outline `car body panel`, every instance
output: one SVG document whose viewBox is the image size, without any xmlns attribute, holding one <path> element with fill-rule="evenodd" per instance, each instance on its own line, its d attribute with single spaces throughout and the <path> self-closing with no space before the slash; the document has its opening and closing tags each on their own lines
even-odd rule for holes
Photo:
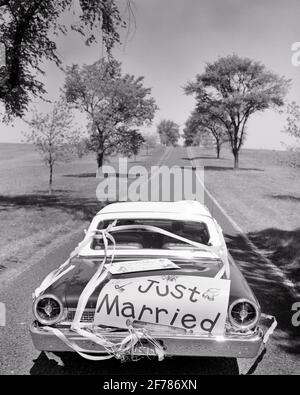
<svg viewBox="0 0 300 395">
<path fill-rule="evenodd" d="M 95 273 L 101 263 L 102 260 L 82 258 L 81 257 L 72 259 L 72 264 L 75 264 L 75 269 L 67 274 L 50 287 L 48 288 L 47 293 L 53 294 L 65 302 L 66 307 L 72 309 L 77 307 L 78 299 L 80 295 L 89 281 Z M 169 259 L 180 266 L 182 270 L 169 270 L 165 272 L 160 271 L 155 273 L 151 272 L 121 274 L 123 276 L 114 276 L 115 279 L 121 278 L 126 279 L 151 276 L 160 276 L 164 274 L 175 275 L 190 275 L 202 277 L 214 277 L 220 269 L 221 261 L 213 260 L 196 260 L 192 265 L 188 259 L 184 262 L 178 260 L 178 258 L 174 259 L 173 255 L 168 255 Z M 247 299 L 257 304 L 259 304 L 248 284 L 231 257 L 231 280 L 230 303 L 239 299 Z M 105 284 L 104 282 L 100 287 L 97 288 L 89 300 L 87 307 L 90 309 L 95 308 L 99 293 Z M 133 260 L 134 256 L 127 256 L 125 260 Z M 115 260 L 118 261 L 118 256 Z"/>
<path fill-rule="evenodd" d="M 170 275 L 215 278 L 224 265 L 224 261 L 212 251 L 193 248 L 183 248 L 178 250 L 152 249 L 139 249 L 133 250 L 119 249 L 103 251 L 95 250 L 92 246 L 93 239 L 89 236 L 97 230 L 101 221 L 113 221 L 117 219 L 167 219 L 206 222 L 211 236 L 210 242 L 213 247 L 219 247 L 225 244 L 221 228 L 210 214 L 207 208 L 196 202 L 179 202 L 177 203 L 121 203 L 110 205 L 100 211 L 93 220 L 78 252 L 70 261 L 73 268 L 47 288 L 45 293 L 56 296 L 62 303 L 67 315 L 71 312 L 75 314 L 80 296 L 89 282 L 106 258 L 108 262 L 114 252 L 114 262 L 167 258 L 178 265 L 179 269 L 140 272 L 117 275 L 108 274 L 105 280 L 94 291 L 87 302 L 86 311 L 94 313 L 101 290 L 111 279 L 127 279 Z M 163 342 L 170 355 L 198 355 L 252 358 L 256 355 L 263 339 L 262 331 L 257 327 L 250 333 L 226 332 L 222 338 L 186 335 L 182 338 L 172 334 L 172 327 L 169 334 L 161 333 L 156 334 L 156 338 Z M 259 303 L 235 262 L 229 253 L 228 257 L 230 272 L 230 289 L 229 306 L 237 300 L 246 300 L 254 304 L 260 313 Z M 31 334 L 35 345 L 37 349 L 48 351 L 70 351 L 53 334 L 47 333 L 36 321 L 31 328 Z M 70 323 L 66 318 L 62 328 L 69 339 L 76 339 L 77 344 L 86 342 L 70 331 Z M 97 348 L 93 352 L 103 352 Z M 193 341 L 196 349 L 192 347 Z M 61 328 L 61 323 L 56 326 Z M 124 337 L 124 332 L 119 336 Z"/>
</svg>

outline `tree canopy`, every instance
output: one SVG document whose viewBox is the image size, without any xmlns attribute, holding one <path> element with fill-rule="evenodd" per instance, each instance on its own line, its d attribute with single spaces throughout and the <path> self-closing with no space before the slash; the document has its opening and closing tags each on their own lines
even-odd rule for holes
<svg viewBox="0 0 300 395">
<path fill-rule="evenodd" d="M 185 125 L 183 132 L 184 136 L 184 142 L 186 147 L 194 146 L 196 147 L 201 145 L 203 140 L 204 134 L 208 132 L 205 129 L 200 126 L 197 120 L 194 115 L 194 111 L 189 117 L 186 122 Z"/>
<path fill-rule="evenodd" d="M 144 87 L 144 78 L 127 74 L 123 75 L 121 69 L 121 64 L 115 60 L 108 61 L 104 59 L 91 65 L 86 65 L 82 67 L 75 65 L 68 67 L 66 76 L 65 87 L 65 93 L 67 101 L 73 104 L 79 110 L 87 115 L 89 123 L 88 128 L 90 137 L 89 142 L 89 148 L 97 153 L 98 168 L 102 166 L 104 156 L 118 152 L 122 152 L 125 146 L 128 146 L 127 142 L 137 138 L 136 134 L 136 130 L 145 124 L 150 125 L 154 117 L 157 107 L 154 99 L 151 95 L 151 89 Z"/>
<path fill-rule="evenodd" d="M 162 144 L 168 146 L 176 146 L 180 138 L 180 127 L 174 121 L 170 120 L 162 120 L 159 124 L 157 128 L 157 131 L 160 137 L 161 143 Z"/>
<path fill-rule="evenodd" d="M 192 113 L 187 122 L 184 130 L 185 140 L 186 145 L 200 145 L 201 143 L 206 144 L 210 141 L 216 147 L 217 157 L 219 160 L 221 151 L 222 145 L 228 142 L 228 138 L 224 124 L 217 119 L 212 114 L 208 112 L 204 113 L 200 113 L 196 110 L 192 112 Z"/>
<path fill-rule="evenodd" d="M 119 28 L 125 25 L 115 0 L 0 0 L 0 42 L 6 46 L 6 67 L 0 67 L 0 101 L 5 105 L 7 116 L 23 116 L 32 97 L 41 97 L 46 92 L 43 84 L 38 77 L 42 73 L 41 64 L 46 60 L 54 62 L 58 67 L 62 64 L 54 37 L 59 33 L 67 33 L 67 26 L 60 23 L 60 17 L 66 11 L 70 11 L 75 1 L 79 2 L 81 9 L 76 21 L 70 28 L 80 33 L 89 45 L 96 40 L 95 32 L 102 30 L 104 43 L 109 53 L 115 44 L 120 41 Z"/>
<path fill-rule="evenodd" d="M 142 147 L 145 143 L 145 140 L 142 134 L 137 131 L 139 130 L 130 130 L 127 136 L 127 132 L 126 131 L 123 139 L 124 143 L 121 149 L 120 150 L 121 153 L 129 157 L 135 156 L 134 157 L 136 161 L 136 157 L 139 153 Z"/>
<path fill-rule="evenodd" d="M 284 131 L 294 138 L 295 138 L 298 143 L 300 142 L 300 106 L 295 102 L 291 102 L 287 107 L 287 124 Z"/>
<path fill-rule="evenodd" d="M 239 167 L 239 152 L 245 140 L 247 123 L 252 115 L 257 112 L 261 112 L 271 108 L 277 108 L 282 107 L 285 103 L 285 97 L 288 91 L 290 85 L 290 81 L 270 71 L 261 63 L 248 58 L 242 58 L 236 55 L 219 58 L 215 63 L 208 63 L 204 72 L 196 77 L 195 82 L 189 82 L 185 88 L 186 93 L 195 95 L 196 99 L 196 108 L 199 113 L 209 113 L 211 118 L 223 124 L 227 132 L 235 160 L 235 168 Z"/>
<path fill-rule="evenodd" d="M 287 123 L 284 129 L 284 132 L 290 135 L 294 140 L 293 144 L 291 146 L 287 146 L 287 148 L 290 153 L 288 160 L 289 165 L 296 168 L 300 168 L 300 106 L 296 102 L 288 103 L 287 110 Z"/>
</svg>

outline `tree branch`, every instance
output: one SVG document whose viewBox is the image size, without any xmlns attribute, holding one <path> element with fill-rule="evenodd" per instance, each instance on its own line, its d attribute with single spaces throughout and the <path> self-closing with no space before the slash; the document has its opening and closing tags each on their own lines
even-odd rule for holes
<svg viewBox="0 0 300 395">
<path fill-rule="evenodd" d="M 0 0 L 0 7 L 7 6 L 11 5 L 9 4 L 9 0 Z"/>
</svg>

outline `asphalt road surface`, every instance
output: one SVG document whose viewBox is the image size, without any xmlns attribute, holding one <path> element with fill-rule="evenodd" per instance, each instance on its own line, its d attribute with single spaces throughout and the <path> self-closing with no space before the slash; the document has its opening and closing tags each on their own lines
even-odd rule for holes
<svg viewBox="0 0 300 395">
<path fill-rule="evenodd" d="M 65 366 L 59 366 L 55 361 L 51 361 L 42 353 L 36 351 L 32 345 L 28 327 L 32 319 L 32 307 L 31 296 L 33 291 L 41 282 L 47 274 L 65 261 L 70 253 L 82 238 L 82 232 L 77 232 L 33 266 L 28 265 L 27 269 L 14 274 L 13 278 L 3 284 L 0 277 L 0 302 L 5 303 L 7 311 L 7 323 L 5 327 L 0 327 L 0 374 L 16 374 L 29 375 L 52 374 L 95 374 L 99 375 L 112 374 L 153 374 L 186 374 L 190 375 L 215 374 L 244 374 L 248 372 L 254 361 L 216 358 L 168 358 L 161 362 L 145 359 L 138 362 L 128 362 L 124 363 L 114 360 L 103 362 L 89 362 L 74 354 L 64 355 L 63 359 Z M 210 197 L 206 193 L 205 202 L 224 230 L 230 251 L 249 282 L 261 304 L 264 313 L 275 315 L 279 323 L 278 329 L 268 345 L 267 352 L 252 374 L 300 374 L 300 356 L 299 329 L 293 328 L 291 321 L 292 315 L 291 308 L 296 300 L 271 267 L 267 266 L 261 256 L 251 250 L 249 246 L 231 222 Z M 170 166 L 191 166 L 188 152 L 182 148 L 172 149 L 165 158 L 164 164 Z"/>
</svg>

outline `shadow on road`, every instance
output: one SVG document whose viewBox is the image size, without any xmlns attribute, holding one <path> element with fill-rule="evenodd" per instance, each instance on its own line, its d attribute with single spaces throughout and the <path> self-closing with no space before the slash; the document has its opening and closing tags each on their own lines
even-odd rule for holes
<svg viewBox="0 0 300 395">
<path fill-rule="evenodd" d="M 232 171 L 237 173 L 240 172 L 248 171 L 259 172 L 264 172 L 265 170 L 257 168 L 239 168 L 238 170 L 234 170 L 233 167 L 217 166 L 204 166 L 205 170 L 218 171 Z"/>
<path fill-rule="evenodd" d="M 0 203 L 1 211 L 19 208 L 42 210 L 46 208 L 61 209 L 78 218 L 79 216 L 84 220 L 91 220 L 94 216 L 103 206 L 103 204 L 95 199 L 74 197 L 71 196 L 66 193 L 59 193 L 55 192 L 53 195 L 43 194 L 32 194 L 12 196 L 6 195 L 0 195 Z"/>
<path fill-rule="evenodd" d="M 180 357 L 168 358 L 161 362 L 154 359 L 143 358 L 137 362 L 127 361 L 129 362 L 123 362 L 113 359 L 101 362 L 90 362 L 73 353 L 63 353 L 59 354 L 65 366 L 61 368 L 55 361 L 49 360 L 45 354 L 41 353 L 37 360 L 34 361 L 34 365 L 29 373 L 33 375 L 105 375 L 109 376 L 114 375 L 126 375 L 130 376 L 135 375 L 160 375 L 163 371 L 164 376 L 169 375 L 214 375 L 218 374 L 227 375 L 238 375 L 239 371 L 238 364 L 236 359 L 215 358 L 190 358 Z"/>
<path fill-rule="evenodd" d="M 293 298 L 281 279 L 268 267 L 260 255 L 252 251 L 241 236 L 226 236 L 229 249 L 233 257 L 238 264 L 260 303 L 264 313 L 275 316 L 278 322 L 278 327 L 274 336 L 280 348 L 291 354 L 300 355 L 300 346 L 299 329 L 292 326 L 292 306 L 297 301 Z M 275 243 L 276 240 L 270 231 L 264 231 L 263 233 L 271 238 Z M 257 234 L 255 237 L 260 238 L 263 234 Z M 254 241 L 254 235 L 252 233 L 250 236 Z M 261 243 L 264 243 L 262 237 Z"/>
<path fill-rule="evenodd" d="M 267 196 L 277 200 L 287 201 L 300 202 L 300 197 L 292 195 L 269 195 Z"/>
<path fill-rule="evenodd" d="M 189 161 L 204 160 L 226 160 L 225 158 L 221 158 L 217 159 L 216 156 L 196 156 L 198 157 L 188 158 L 186 157 L 180 159 L 182 160 L 187 161 L 191 162 Z"/>
<path fill-rule="evenodd" d="M 264 255 L 268 258 L 286 274 L 288 278 L 293 280 L 296 283 L 300 284 L 300 228 L 291 231 L 287 231 L 278 229 L 271 228 L 258 232 L 249 234 L 248 237 L 259 249 L 263 251 Z"/>
<path fill-rule="evenodd" d="M 68 178 L 94 178 L 95 180 L 96 176 L 96 173 L 95 172 L 93 173 L 89 173 L 73 174 L 68 174 L 63 176 L 63 177 Z"/>
<path fill-rule="evenodd" d="M 84 173 L 80 174 L 73 174 L 65 175 L 62 177 L 69 178 L 91 178 L 96 179 L 96 173 Z M 131 178 L 136 179 L 136 176 L 135 178 L 133 173 L 132 176 L 130 173 L 126 174 L 124 172 L 124 174 L 116 172 L 113 175 L 114 177 L 119 178 L 126 178 L 126 177 L 130 179 Z M 106 174 L 105 178 L 109 177 Z M 138 163 L 137 161 L 136 163 Z"/>
</svg>

